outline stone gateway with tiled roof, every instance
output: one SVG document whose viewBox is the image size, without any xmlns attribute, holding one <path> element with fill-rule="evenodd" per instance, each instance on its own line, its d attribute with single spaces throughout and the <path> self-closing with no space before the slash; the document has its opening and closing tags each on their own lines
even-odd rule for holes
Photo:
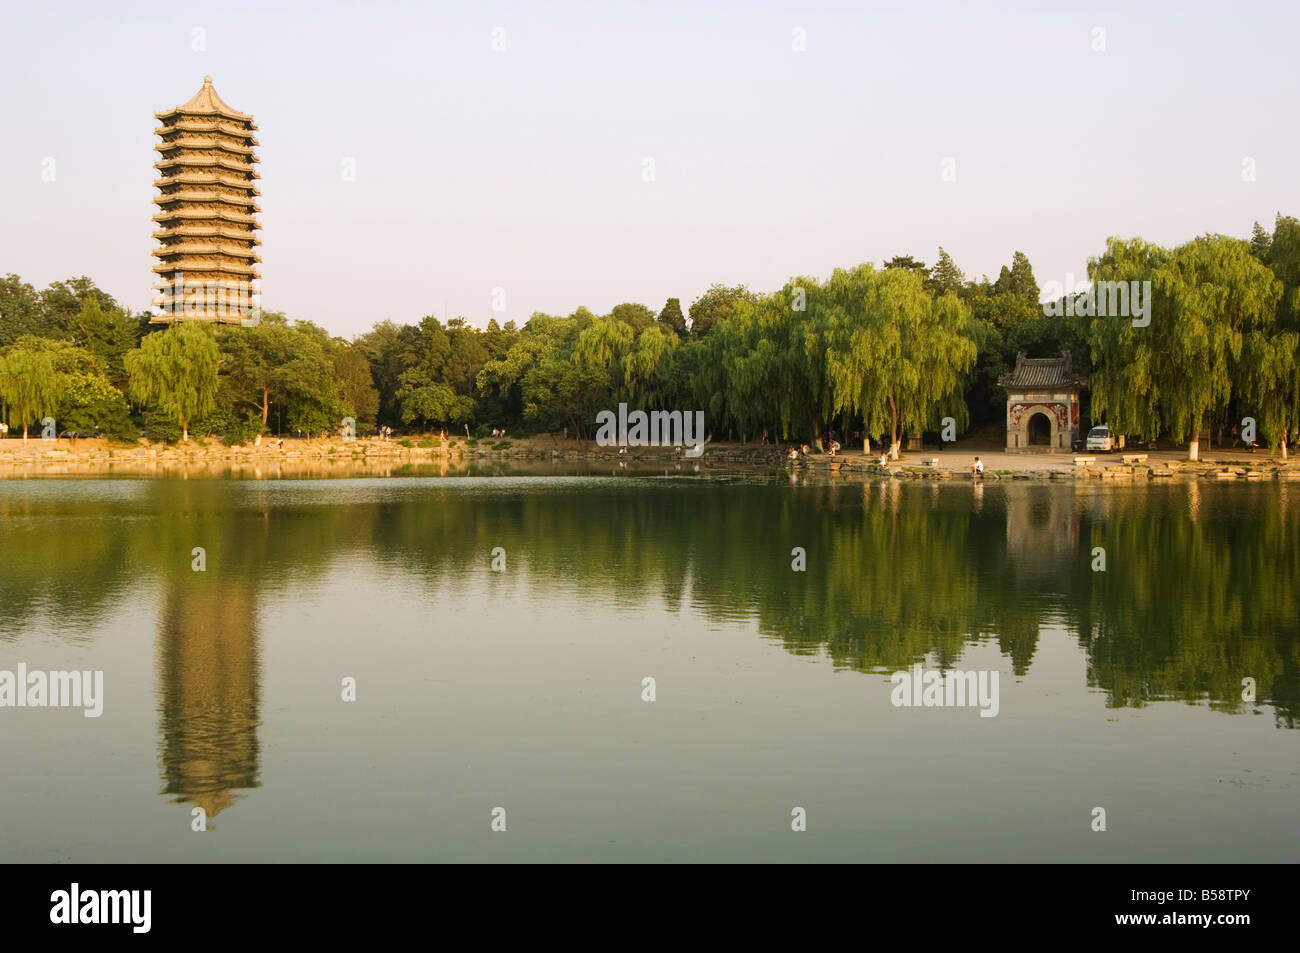
<svg viewBox="0 0 1300 953">
<path fill-rule="evenodd" d="M 152 217 L 158 228 L 152 235 L 161 243 L 153 254 L 158 260 L 152 323 L 193 320 L 241 323 L 260 303 L 256 228 L 256 161 L 253 117 L 232 109 L 217 95 L 210 77 L 204 77 L 202 89 L 185 104 L 154 115 L 162 124 L 154 133 L 163 140 L 153 148 L 159 153 L 156 203 L 160 212 Z"/>
<path fill-rule="evenodd" d="M 1042 451 L 1071 451 L 1080 434 L 1080 393 L 1088 381 L 1072 372 L 1070 352 L 1066 351 L 1060 358 L 1027 358 L 1023 352 L 1018 354 L 1015 369 L 998 380 L 1007 393 L 1006 446 L 1008 451 L 1019 452 Z"/>
</svg>

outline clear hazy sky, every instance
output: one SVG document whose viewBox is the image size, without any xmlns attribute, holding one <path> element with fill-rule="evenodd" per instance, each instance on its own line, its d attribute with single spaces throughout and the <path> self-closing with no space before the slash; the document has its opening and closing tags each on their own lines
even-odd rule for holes
<svg viewBox="0 0 1300 953">
<path fill-rule="evenodd" d="M 1205 231 L 1248 236 L 1253 221 L 1300 213 L 1300 123 L 1296 122 L 1300 3 L 1273 2 L 789 3 L 466 2 L 462 3 L 127 3 L 5 3 L 0 14 L 0 81 L 5 105 L 0 162 L 0 268 L 37 285 L 85 273 L 129 307 L 145 309 L 151 296 L 154 112 L 188 101 L 208 73 L 227 104 L 253 115 L 259 127 L 264 305 L 351 337 L 384 317 L 407 323 L 430 313 L 486 324 L 495 287 L 505 289 L 505 320 L 638 300 L 658 310 L 669 295 L 689 302 L 716 281 L 770 291 L 791 277 L 909 253 L 931 264 L 942 244 L 968 276 L 995 275 L 1017 249 L 1028 254 L 1040 284 L 1079 274 L 1112 233 L 1173 245 Z M 1254 159 L 1256 181 L 1242 181 L 1245 158 Z M 46 158 L 54 159 L 55 181 L 41 181 Z M 955 181 L 943 181 L 944 159 L 955 160 Z M 355 182 L 341 175 L 346 158 L 355 160 Z"/>
</svg>

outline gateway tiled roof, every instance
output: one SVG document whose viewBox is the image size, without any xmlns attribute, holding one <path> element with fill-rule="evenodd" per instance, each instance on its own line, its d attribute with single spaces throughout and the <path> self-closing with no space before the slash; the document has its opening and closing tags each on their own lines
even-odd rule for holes
<svg viewBox="0 0 1300 953">
<path fill-rule="evenodd" d="M 1002 387 L 1013 390 L 1045 390 L 1086 386 L 1086 380 L 1073 372 L 1069 351 L 1057 358 L 1027 358 L 1022 351 L 1017 357 L 1016 366 L 1014 370 L 1000 378 L 999 382 Z"/>
</svg>

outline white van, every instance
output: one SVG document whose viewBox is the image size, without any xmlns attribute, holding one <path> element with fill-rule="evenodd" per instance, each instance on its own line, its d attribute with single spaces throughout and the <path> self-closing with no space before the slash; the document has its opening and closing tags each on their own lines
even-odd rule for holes
<svg viewBox="0 0 1300 953">
<path fill-rule="evenodd" d="M 1089 432 L 1086 439 L 1086 450 L 1091 451 L 1099 451 L 1110 452 L 1115 448 L 1115 439 L 1106 425 L 1093 427 Z"/>
</svg>

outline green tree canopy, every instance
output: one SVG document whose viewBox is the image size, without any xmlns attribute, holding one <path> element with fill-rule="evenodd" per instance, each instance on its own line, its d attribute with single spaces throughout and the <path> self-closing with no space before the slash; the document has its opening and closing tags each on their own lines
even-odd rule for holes
<svg viewBox="0 0 1300 953">
<path fill-rule="evenodd" d="M 66 384 L 64 377 L 56 372 L 53 352 L 31 336 L 25 336 L 0 352 L 0 399 L 8 406 L 8 425 L 22 428 L 24 442 L 28 439 L 28 426 L 55 412 L 57 403 L 62 399 Z"/>
<path fill-rule="evenodd" d="M 930 272 L 924 263 L 910 255 L 896 256 L 884 262 L 882 266 L 884 270 L 898 269 L 915 272 L 921 274 L 923 278 L 928 278 Z"/>
<path fill-rule="evenodd" d="M 1088 333 L 1093 353 L 1092 396 L 1094 414 L 1103 413 L 1118 431 L 1153 439 L 1164 427 L 1176 441 L 1188 440 L 1190 460 L 1199 459 L 1199 433 L 1212 414 L 1226 410 L 1235 383 L 1244 387 L 1253 375 L 1241 365 L 1244 336 L 1253 331 L 1270 332 L 1282 288 L 1270 270 L 1255 258 L 1247 241 L 1209 234 L 1169 251 L 1138 240 L 1109 239 L 1105 254 L 1089 261 L 1089 277 L 1094 281 L 1151 282 L 1150 324 L 1138 327 L 1126 316 L 1091 316 Z M 1264 360 L 1265 354 L 1253 349 L 1247 359 Z"/>
<path fill-rule="evenodd" d="M 53 330 L 42 309 L 40 297 L 32 285 L 23 282 L 16 274 L 9 274 L 0 280 L 0 347 L 6 347 L 25 335 L 46 335 Z"/>
<path fill-rule="evenodd" d="M 994 293 L 1009 295 L 1025 300 L 1032 308 L 1039 309 L 1040 289 L 1034 277 L 1031 264 L 1024 253 L 1016 250 L 1010 267 L 1003 266 L 998 279 L 993 286 Z"/>
<path fill-rule="evenodd" d="M 351 345 L 343 345 L 337 349 L 334 358 L 334 373 L 341 386 L 341 398 L 356 420 L 359 428 L 369 430 L 375 426 L 379 405 L 379 393 L 373 383 L 370 363 L 361 349 Z"/>
<path fill-rule="evenodd" d="M 942 246 L 940 246 L 937 260 L 925 282 L 925 286 L 936 298 L 948 292 L 959 295 L 964 291 L 965 276 Z"/>
<path fill-rule="evenodd" d="M 659 323 L 669 329 L 680 338 L 686 338 L 688 331 L 686 320 L 681 308 L 680 300 L 674 297 L 667 300 L 657 319 Z"/>
<path fill-rule="evenodd" d="M 211 328 L 188 322 L 171 325 L 167 330 L 146 336 L 139 347 L 124 356 L 132 396 L 142 403 L 155 407 L 179 423 L 182 430 L 182 440 L 188 440 L 189 422 L 214 408 L 218 387 L 219 350 Z"/>
<path fill-rule="evenodd" d="M 835 271 L 825 289 L 833 304 L 827 356 L 835 410 L 861 413 L 868 433 L 890 433 L 891 455 L 897 460 L 902 433 L 938 428 L 941 416 L 952 415 L 959 427 L 965 426 L 968 414 L 960 391 L 964 376 L 974 364 L 977 351 L 969 333 L 970 310 L 952 291 L 932 298 L 920 273 L 896 269 L 878 272 L 867 265 Z"/>
<path fill-rule="evenodd" d="M 730 318 L 739 302 L 755 303 L 758 297 L 742 285 L 731 287 L 721 284 L 714 284 L 690 305 L 689 312 L 691 321 L 690 334 L 697 339 L 707 335 L 714 327 Z"/>
</svg>

